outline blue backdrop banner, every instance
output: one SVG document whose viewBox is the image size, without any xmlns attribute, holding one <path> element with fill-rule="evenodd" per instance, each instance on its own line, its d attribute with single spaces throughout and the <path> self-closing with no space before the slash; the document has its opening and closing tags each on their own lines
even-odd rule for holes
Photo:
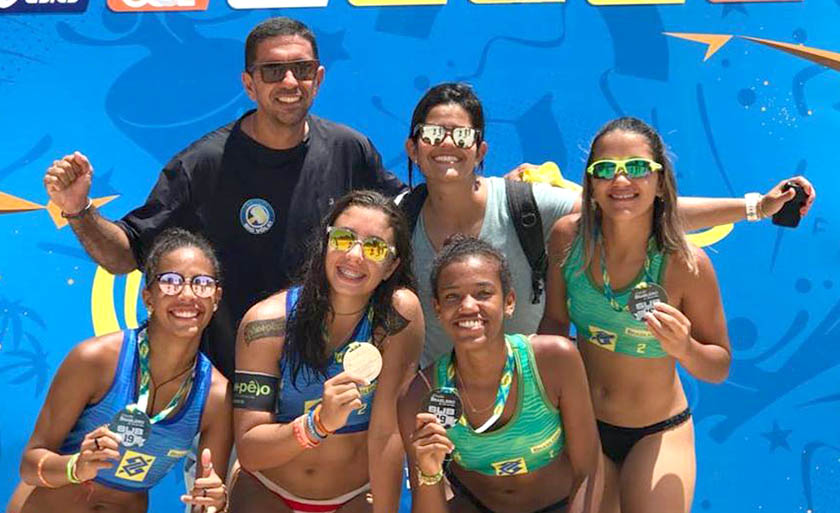
<svg viewBox="0 0 840 513">
<path fill-rule="evenodd" d="M 837 136 L 840 125 L 840 0 L 765 1 L 697 0 L 588 0 L 507 2 L 500 0 L 193 0 L 0 0 L 0 118 L 5 129 L 0 142 L 0 471 L 0 502 L 5 502 L 16 484 L 20 458 L 52 377 L 71 347 L 88 337 L 135 324 L 145 316 L 138 299 L 139 275 L 112 277 L 89 259 L 48 198 L 41 177 L 53 160 L 78 149 L 87 154 L 97 169 L 91 194 L 105 216 L 117 218 L 144 200 L 164 162 L 195 138 L 234 119 L 252 106 L 240 83 L 245 35 L 261 19 L 281 14 L 301 19 L 316 31 L 327 75 L 313 112 L 359 129 L 374 141 L 388 167 L 406 179 L 406 157 L 403 147 L 413 106 L 430 85 L 458 79 L 473 84 L 484 103 L 488 120 L 486 173 L 501 174 L 522 162 L 556 162 L 566 178 L 579 184 L 591 136 L 608 120 L 624 114 L 644 118 L 661 132 L 674 155 L 681 195 L 740 196 L 753 190 L 765 192 L 786 176 L 805 174 L 822 196 L 797 230 L 783 229 L 763 221 L 705 233 L 702 237 L 719 275 L 733 351 L 732 373 L 723 385 L 708 385 L 681 373 L 695 418 L 698 471 L 694 510 L 701 512 L 840 512 L 840 229 L 837 211 Z M 182 475 L 173 473 L 153 491 L 150 512 L 181 512 Z"/>
</svg>

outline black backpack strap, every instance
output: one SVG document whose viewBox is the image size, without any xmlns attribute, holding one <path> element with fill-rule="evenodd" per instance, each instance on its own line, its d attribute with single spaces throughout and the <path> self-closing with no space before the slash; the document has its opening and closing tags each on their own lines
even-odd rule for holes
<svg viewBox="0 0 840 513">
<path fill-rule="evenodd" d="M 415 228 L 423 205 L 428 195 L 428 192 L 425 183 L 422 183 L 404 195 L 399 204 L 407 219 L 409 226 L 409 233 L 413 234 Z"/>
<path fill-rule="evenodd" d="M 546 273 L 547 261 L 541 216 L 532 189 L 532 184 L 518 181 L 504 180 L 505 184 L 509 212 L 513 221 L 519 241 L 531 268 L 532 295 L 531 302 L 535 304 L 539 303 L 543 290 L 543 285 Z"/>
</svg>

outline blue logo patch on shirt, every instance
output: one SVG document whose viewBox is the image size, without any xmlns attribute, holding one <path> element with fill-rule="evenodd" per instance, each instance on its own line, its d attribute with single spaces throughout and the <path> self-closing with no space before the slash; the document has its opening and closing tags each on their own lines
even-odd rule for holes
<svg viewBox="0 0 840 513">
<path fill-rule="evenodd" d="M 589 341 L 594 344 L 600 347 L 614 352 L 618 338 L 615 333 L 605 330 L 596 326 L 590 325 L 589 330 L 591 334 Z"/>
<path fill-rule="evenodd" d="M 275 214 L 271 205 L 265 200 L 258 198 L 253 198 L 246 201 L 242 206 L 240 210 L 240 222 L 244 229 L 250 233 L 257 235 L 265 233 L 270 230 L 275 221 Z"/>
<path fill-rule="evenodd" d="M 0 0 L 0 14 L 11 13 L 80 13 L 86 11 L 89 0 Z"/>
</svg>

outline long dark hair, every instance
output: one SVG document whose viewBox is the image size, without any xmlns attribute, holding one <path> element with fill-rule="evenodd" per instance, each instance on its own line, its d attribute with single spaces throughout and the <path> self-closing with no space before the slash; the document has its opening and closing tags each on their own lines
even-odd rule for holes
<svg viewBox="0 0 840 513">
<path fill-rule="evenodd" d="M 672 163 L 667 154 L 664 142 L 661 137 L 650 125 L 639 119 L 632 117 L 622 117 L 609 122 L 598 132 L 592 142 L 585 170 L 594 160 L 594 150 L 599 141 L 606 135 L 615 131 L 622 131 L 641 135 L 646 139 L 655 160 L 664 167 L 660 170 L 659 191 L 655 200 L 652 224 L 652 234 L 659 250 L 676 254 L 685 261 L 691 271 L 696 272 L 696 260 L 685 237 L 682 220 L 677 210 L 677 187 Z M 584 171 L 581 214 L 579 230 L 583 237 L 585 253 L 582 269 L 588 268 L 591 263 L 598 238 L 601 232 L 602 211 L 593 198 L 592 177 Z"/>
<path fill-rule="evenodd" d="M 373 342 L 380 349 L 384 338 L 397 332 L 405 326 L 406 321 L 393 306 L 393 295 L 398 289 L 405 288 L 415 291 L 416 287 L 412 271 L 412 257 L 409 228 L 403 213 L 392 200 L 375 191 L 361 190 L 351 192 L 335 202 L 331 210 L 323 220 L 320 229 L 312 239 L 300 282 L 301 289 L 294 312 L 287 312 L 287 330 L 284 354 L 292 370 L 292 383 L 296 382 L 297 375 L 303 366 L 313 369 L 325 375 L 328 362 L 324 337 L 324 327 L 333 311 L 330 301 L 330 287 L 325 270 L 325 259 L 327 251 L 326 231 L 344 211 L 353 206 L 378 210 L 387 216 L 389 225 L 394 233 L 394 244 L 399 262 L 390 277 L 377 286 L 370 299 L 373 312 L 372 327 L 374 335 Z"/>
<path fill-rule="evenodd" d="M 485 122 L 482 104 L 471 86 L 465 83 L 446 82 L 437 85 L 428 90 L 415 107 L 412 117 L 408 138 L 416 143 L 418 137 L 415 133 L 416 126 L 425 122 L 429 113 L 435 106 L 452 104 L 457 105 L 464 109 L 470 118 L 472 125 L 478 132 L 474 148 L 477 152 L 482 141 L 485 128 Z M 409 157 L 408 166 L 409 187 L 413 187 L 413 163 Z M 483 169 L 483 161 L 478 163 L 478 168 Z"/>
</svg>

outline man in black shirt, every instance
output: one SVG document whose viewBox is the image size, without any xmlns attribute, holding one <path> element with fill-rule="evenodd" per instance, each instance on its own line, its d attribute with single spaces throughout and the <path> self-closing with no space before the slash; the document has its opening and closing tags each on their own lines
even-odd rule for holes
<svg viewBox="0 0 840 513">
<path fill-rule="evenodd" d="M 167 227 L 178 226 L 204 234 L 215 246 L 222 264 L 224 293 L 219 309 L 205 335 L 202 348 L 225 377 L 233 378 L 235 333 L 238 323 L 249 306 L 277 290 L 287 287 L 302 263 L 305 242 L 335 199 L 355 188 L 375 189 L 393 197 L 403 189 L 403 184 L 382 167 L 380 155 L 368 139 L 351 128 L 308 114 L 323 78 L 325 69 L 319 64 L 316 39 L 305 25 L 287 18 L 272 18 L 256 26 L 247 37 L 242 85 L 258 107 L 237 120 L 202 137 L 170 160 L 145 203 L 114 223 L 101 217 L 88 198 L 93 169 L 86 157 L 77 152 L 53 163 L 43 179 L 51 199 L 62 211 L 90 256 L 112 274 L 126 273 L 142 266 L 153 238 Z"/>
</svg>

